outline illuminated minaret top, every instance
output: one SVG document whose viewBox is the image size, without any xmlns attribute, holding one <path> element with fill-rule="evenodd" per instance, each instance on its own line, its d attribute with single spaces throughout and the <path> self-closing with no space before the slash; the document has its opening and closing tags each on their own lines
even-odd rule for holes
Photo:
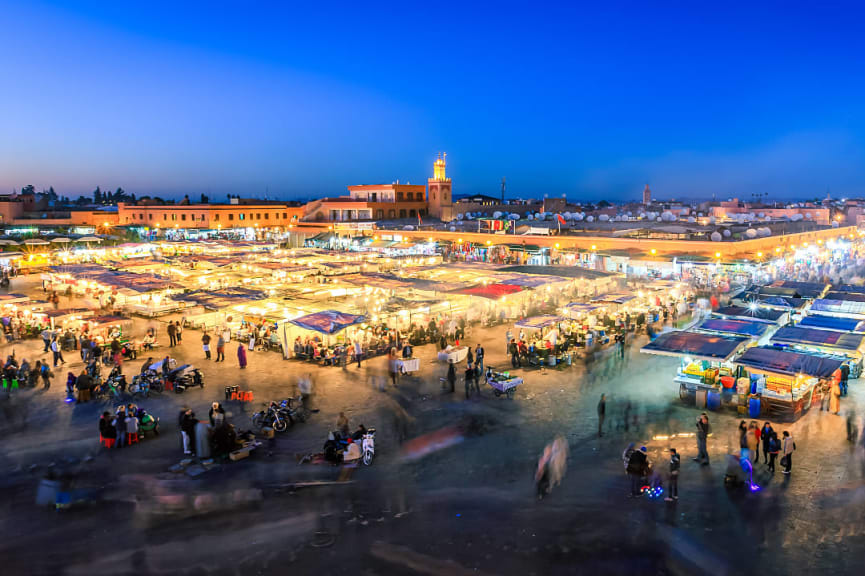
<svg viewBox="0 0 865 576">
<path fill-rule="evenodd" d="M 444 182 L 448 180 L 446 176 L 446 153 L 442 153 L 440 152 L 437 159 L 434 164 L 434 173 L 433 180 L 440 182 Z"/>
</svg>

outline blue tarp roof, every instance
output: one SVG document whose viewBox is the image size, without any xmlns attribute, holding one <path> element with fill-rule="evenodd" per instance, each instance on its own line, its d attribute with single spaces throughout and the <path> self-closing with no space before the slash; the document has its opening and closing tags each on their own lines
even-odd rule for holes
<svg viewBox="0 0 865 576">
<path fill-rule="evenodd" d="M 789 296 L 761 294 L 757 292 L 743 291 L 731 297 L 735 300 L 741 300 L 745 302 L 756 302 L 765 306 L 797 309 L 804 307 L 808 301 L 802 298 L 797 298 Z"/>
<path fill-rule="evenodd" d="M 829 289 L 834 292 L 841 292 L 854 293 L 865 294 L 865 285 L 858 285 L 844 284 L 842 285 L 834 285 Z"/>
<path fill-rule="evenodd" d="M 608 293 L 610 294 L 605 294 L 594 297 L 591 301 L 594 302 L 599 302 L 619 304 L 623 304 L 636 298 L 634 295 L 625 293 Z"/>
<path fill-rule="evenodd" d="M 790 351 L 769 347 L 755 347 L 748 350 L 736 360 L 737 364 L 769 372 L 791 375 L 801 374 L 806 376 L 822 378 L 830 377 L 845 361 L 841 358 L 834 358 Z"/>
<path fill-rule="evenodd" d="M 800 344 L 835 348 L 847 351 L 857 351 L 862 345 L 865 335 L 812 328 L 796 326 L 780 328 L 771 338 L 771 342 L 778 342 L 788 344 Z"/>
<path fill-rule="evenodd" d="M 828 299 L 818 299 L 813 302 L 811 310 L 815 312 L 826 312 L 832 314 L 840 314 L 857 317 L 865 318 L 865 302 L 859 302 L 846 300 Z"/>
<path fill-rule="evenodd" d="M 743 320 L 715 318 L 710 318 L 703 321 L 697 328 L 702 331 L 719 332 L 758 338 L 764 334 L 769 329 L 769 324 L 764 322 Z"/>
<path fill-rule="evenodd" d="M 736 306 L 726 306 L 718 309 L 713 312 L 713 316 L 739 318 L 747 320 L 753 320 L 777 323 L 780 318 L 786 314 L 784 311 L 760 307 L 752 309 L 748 307 Z"/>
<path fill-rule="evenodd" d="M 350 314 L 331 310 L 315 313 L 289 321 L 295 325 L 302 328 L 319 332 L 325 334 L 334 334 L 350 326 L 365 322 L 365 316 Z"/>
<path fill-rule="evenodd" d="M 502 278 L 496 278 L 497 283 L 514 285 L 529 288 L 536 288 L 551 283 L 566 282 L 570 280 L 562 277 L 550 276 L 541 276 L 537 275 L 533 276 L 527 275 L 514 275 Z"/>
<path fill-rule="evenodd" d="M 696 332 L 680 331 L 670 331 L 662 334 L 641 349 L 641 352 L 648 353 L 675 356 L 691 356 L 696 359 L 717 360 L 727 360 L 747 343 L 750 339 L 743 337 L 714 335 Z"/>
<path fill-rule="evenodd" d="M 750 286 L 747 291 L 756 291 L 762 294 L 769 294 L 794 296 L 811 299 L 820 297 L 830 284 L 792 281 L 785 281 L 779 280 L 767 285 L 761 286 Z"/>
<path fill-rule="evenodd" d="M 816 314 L 807 316 L 800 321 L 798 325 L 809 328 L 814 328 L 847 332 L 865 333 L 865 321 L 848 318 L 843 318 Z"/>
<path fill-rule="evenodd" d="M 565 307 L 569 312 L 578 313 L 585 313 L 587 314 L 592 312 L 603 308 L 603 306 L 596 304 L 591 304 L 580 302 L 573 302 L 566 305 Z"/>
<path fill-rule="evenodd" d="M 561 316 L 545 315 L 532 317 L 525 318 L 515 323 L 515 326 L 532 329 L 539 329 L 551 326 L 563 320 Z"/>
<path fill-rule="evenodd" d="M 865 302 L 865 293 L 841 292 L 833 292 L 828 293 L 824 299 L 833 300 L 855 302 Z"/>
<path fill-rule="evenodd" d="M 215 290 L 199 290 L 184 294 L 174 295 L 173 299 L 179 301 L 192 302 L 208 309 L 215 310 L 237 303 L 239 301 L 250 301 L 266 299 L 268 295 L 263 291 L 254 289 L 238 287 Z"/>
</svg>

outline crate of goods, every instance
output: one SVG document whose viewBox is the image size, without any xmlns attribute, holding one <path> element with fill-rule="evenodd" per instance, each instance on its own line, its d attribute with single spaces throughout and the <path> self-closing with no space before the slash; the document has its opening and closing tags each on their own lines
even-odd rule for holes
<svg viewBox="0 0 865 576">
<path fill-rule="evenodd" d="M 273 438 L 275 434 L 273 428 L 267 427 L 263 427 L 261 430 L 260 435 L 265 438 Z"/>
<path fill-rule="evenodd" d="M 236 450 L 231 452 L 229 456 L 232 461 L 236 461 L 244 459 L 249 457 L 251 451 L 247 448 Z"/>
</svg>

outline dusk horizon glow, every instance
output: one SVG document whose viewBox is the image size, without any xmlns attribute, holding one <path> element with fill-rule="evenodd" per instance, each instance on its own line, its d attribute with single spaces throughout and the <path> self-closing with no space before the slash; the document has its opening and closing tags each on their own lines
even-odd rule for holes
<svg viewBox="0 0 865 576">
<path fill-rule="evenodd" d="M 0 136 L 0 192 L 8 193 L 29 184 L 73 197 L 101 188 L 175 199 L 205 194 L 218 203 L 228 195 L 289 200 L 346 194 L 346 185 L 400 182 L 423 184 L 430 175 L 436 152 L 446 151 L 455 195 L 498 194 L 502 177 L 507 177 L 508 197 L 566 196 L 570 201 L 636 201 L 647 182 L 658 198 L 721 199 L 765 194 L 766 201 L 862 196 L 865 179 L 865 103 L 861 100 L 864 44 L 856 28 L 861 5 L 725 7 L 724 12 L 682 4 L 663 6 L 626 3 L 588 7 L 553 3 L 533 11 L 518 3 L 467 6 L 454 3 L 371 8 L 349 4 L 323 7 L 264 5 L 242 11 L 229 3 L 108 5 L 97 2 L 12 2 L 6 5 L 0 31 L 8 44 L 0 56 L 7 83 L 0 96 L 5 122 Z"/>
</svg>

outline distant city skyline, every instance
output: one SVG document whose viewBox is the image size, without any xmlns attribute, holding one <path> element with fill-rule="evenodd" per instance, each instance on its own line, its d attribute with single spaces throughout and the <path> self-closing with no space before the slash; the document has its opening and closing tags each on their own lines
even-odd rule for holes
<svg viewBox="0 0 865 576">
<path fill-rule="evenodd" d="M 862 5 L 742 6 L 716 11 L 709 6 L 628 4 L 626 20 L 619 5 L 553 5 L 528 13 L 523 4 L 502 2 L 494 10 L 445 1 L 421 6 L 260 5 L 239 11 L 234 5 L 149 3 L 140 6 L 94 2 L 12 2 L 5 4 L 0 33 L 8 44 L 0 54 L 6 85 L 0 92 L 0 191 L 8 193 L 29 184 L 71 197 L 119 187 L 134 195 L 225 201 L 227 195 L 288 200 L 347 194 L 346 185 L 400 182 L 426 183 L 437 151 L 446 151 L 455 195 L 499 195 L 501 177 L 507 177 L 509 197 L 566 197 L 572 201 L 639 201 L 646 182 L 657 199 L 749 199 L 759 191 L 769 201 L 865 196 L 865 78 L 861 74 L 865 44 L 857 28 Z"/>
</svg>

